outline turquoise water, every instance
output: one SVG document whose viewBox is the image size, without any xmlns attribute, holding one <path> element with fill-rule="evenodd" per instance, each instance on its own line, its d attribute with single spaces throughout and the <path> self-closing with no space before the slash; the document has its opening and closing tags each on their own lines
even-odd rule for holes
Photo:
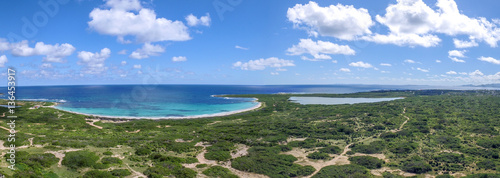
<svg viewBox="0 0 500 178">
<path fill-rule="evenodd" d="M 352 104 L 365 103 L 372 103 L 386 101 L 390 101 L 400 99 L 405 99 L 403 98 L 340 98 L 320 97 L 290 97 L 289 101 L 290 100 L 293 102 L 305 105 L 313 104 L 328 105 Z"/>
<path fill-rule="evenodd" d="M 16 88 L 16 98 L 23 100 L 42 101 L 59 102 L 58 109 L 87 114 L 123 117 L 188 117 L 204 115 L 211 115 L 230 112 L 252 108 L 258 104 L 251 98 L 231 98 L 213 97 L 213 95 L 234 94 L 264 94 L 287 93 L 350 93 L 380 90 L 423 89 L 433 88 L 429 86 L 402 86 L 380 85 L 82 85 L 78 86 L 35 86 L 27 87 L 21 86 Z M 6 86 L 1 92 L 7 93 Z M 6 94 L 0 97 L 6 99 Z"/>
</svg>

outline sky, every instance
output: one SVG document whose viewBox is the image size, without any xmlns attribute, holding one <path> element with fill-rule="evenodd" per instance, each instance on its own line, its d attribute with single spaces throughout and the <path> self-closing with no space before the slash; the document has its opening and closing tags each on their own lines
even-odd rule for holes
<svg viewBox="0 0 500 178">
<path fill-rule="evenodd" d="M 7 83 L 7 67 L 15 68 L 17 85 L 26 86 L 49 85 L 148 84 L 232 84 L 255 85 L 304 84 L 368 84 L 417 85 L 452 85 L 500 83 L 500 14 L 497 9 L 500 5 L 498 0 L 376 0 L 320 0 L 312 1 L 282 0 L 273 1 L 255 0 L 171 0 L 167 1 L 153 0 L 20 0 L 0 2 L 0 77 L 4 87 Z"/>
</svg>

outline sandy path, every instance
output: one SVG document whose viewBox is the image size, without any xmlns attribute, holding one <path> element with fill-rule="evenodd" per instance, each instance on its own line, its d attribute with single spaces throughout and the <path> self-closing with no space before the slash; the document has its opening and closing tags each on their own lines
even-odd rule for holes
<svg viewBox="0 0 500 178">
<path fill-rule="evenodd" d="M 147 176 L 142 173 L 137 171 L 133 169 L 127 164 L 126 163 L 127 168 L 134 174 L 130 176 L 133 176 L 133 178 L 142 178 L 140 177 L 146 178 Z"/>
<path fill-rule="evenodd" d="M 5 127 L 1 126 L 0 127 L 0 128 L 5 130 L 9 131 L 11 130 Z"/>
<path fill-rule="evenodd" d="M 103 129 L 103 127 L 95 125 L 94 123 L 100 121 L 97 119 L 86 119 L 86 123 L 90 125 L 99 129 Z"/>
<path fill-rule="evenodd" d="M 44 153 L 49 153 L 54 154 L 58 159 L 59 157 L 58 167 L 61 167 L 62 165 L 62 161 L 65 155 L 65 152 L 69 152 L 83 150 L 81 149 L 69 149 L 67 150 L 51 151 L 47 151 Z"/>
<path fill-rule="evenodd" d="M 213 160 L 209 160 L 204 157 L 204 154 L 207 152 L 205 148 L 209 146 L 210 145 L 204 145 L 207 143 L 199 142 L 194 146 L 202 146 L 204 147 L 202 152 L 197 155 L 196 157 L 200 163 L 185 164 L 182 165 L 188 168 L 196 168 L 196 164 L 206 164 L 210 166 L 220 166 L 224 167 L 228 169 L 234 174 L 240 177 L 245 178 L 249 177 L 252 178 L 268 178 L 268 176 L 263 175 L 254 173 L 246 172 L 235 169 L 231 167 L 231 161 L 222 162 L 218 162 Z M 242 145 L 236 145 L 238 146 L 237 151 L 238 152 L 230 154 L 234 157 L 233 158 L 240 156 L 242 156 L 248 154 L 247 151 L 249 147 L 241 144 Z"/>
</svg>

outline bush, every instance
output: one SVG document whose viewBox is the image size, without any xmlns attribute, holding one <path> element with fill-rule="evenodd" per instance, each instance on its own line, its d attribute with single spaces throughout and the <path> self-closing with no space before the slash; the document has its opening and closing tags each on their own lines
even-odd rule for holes
<svg viewBox="0 0 500 178">
<path fill-rule="evenodd" d="M 307 158 L 319 160 L 320 159 L 326 159 L 330 158 L 328 154 L 326 153 L 318 152 L 314 152 L 309 154 L 308 153 Z"/>
<path fill-rule="evenodd" d="M 97 163 L 91 166 L 95 169 L 106 169 L 110 167 L 110 165 L 108 164 Z"/>
<path fill-rule="evenodd" d="M 385 172 L 381 175 L 383 175 L 383 178 L 406 178 L 404 176 L 392 174 L 388 172 Z"/>
<path fill-rule="evenodd" d="M 86 172 L 83 177 L 84 178 L 114 178 L 116 177 L 112 175 L 112 173 L 104 171 L 95 170 L 91 170 L 87 172 Z"/>
<path fill-rule="evenodd" d="M 213 166 L 203 171 L 202 173 L 210 177 L 225 178 L 238 178 L 238 176 L 234 175 L 229 169 L 219 166 Z"/>
<path fill-rule="evenodd" d="M 192 178 L 196 177 L 197 173 L 197 172 L 192 170 L 188 168 L 183 167 L 180 163 L 164 162 L 159 162 L 161 163 L 157 163 L 152 167 L 150 167 L 143 173 L 149 177 L 159 177 L 170 176 L 172 175 L 176 177 L 191 178 Z"/>
<path fill-rule="evenodd" d="M 197 163 L 196 168 L 204 168 L 208 166 L 207 164 L 198 164 Z"/>
<path fill-rule="evenodd" d="M 368 156 L 356 156 L 354 157 L 350 157 L 349 159 L 351 162 L 351 164 L 355 164 L 363 166 L 369 169 L 376 169 L 381 168 L 384 161 L 374 157 Z"/>
<path fill-rule="evenodd" d="M 352 151 L 361 153 L 370 154 L 381 153 L 385 148 L 385 144 L 381 141 L 373 141 L 375 142 L 371 142 L 369 145 L 359 144 L 355 144 L 351 146 L 351 149 Z"/>
<path fill-rule="evenodd" d="M 397 145 L 392 145 L 392 147 L 388 150 L 396 154 L 406 154 L 410 153 L 415 149 L 416 149 L 418 145 L 416 143 L 410 142 L 403 142 L 399 143 L 395 144 Z"/>
<path fill-rule="evenodd" d="M 323 167 L 318 173 L 311 177 L 314 178 L 354 178 L 352 177 L 359 178 L 365 178 L 372 177 L 374 176 L 369 173 L 369 170 L 362 166 L 349 164 L 347 165 L 334 165 Z"/>
<path fill-rule="evenodd" d="M 496 137 L 494 138 L 482 139 L 477 141 L 477 145 L 481 146 L 485 148 L 500 148 L 500 137 Z"/>
<path fill-rule="evenodd" d="M 449 153 L 442 153 L 440 154 L 434 158 L 435 160 L 439 162 L 450 163 L 463 163 L 464 159 L 464 155 L 463 154 Z"/>
<path fill-rule="evenodd" d="M 103 152 L 103 155 L 107 155 L 108 156 L 114 154 L 110 151 L 105 151 L 107 152 Z"/>
<path fill-rule="evenodd" d="M 325 147 L 318 150 L 323 153 L 336 154 L 340 154 L 342 151 L 343 150 L 336 146 L 329 146 Z"/>
<path fill-rule="evenodd" d="M 439 175 L 435 177 L 437 178 L 454 178 L 454 177 L 448 174 L 442 174 L 444 175 Z"/>
<path fill-rule="evenodd" d="M 151 150 L 150 149 L 145 147 L 140 147 L 142 148 L 138 148 L 135 152 L 136 155 L 142 156 L 151 154 Z"/>
<path fill-rule="evenodd" d="M 205 153 L 205 158 L 210 160 L 225 161 L 226 161 L 232 158 L 229 151 L 211 151 L 213 152 L 209 152 Z"/>
<path fill-rule="evenodd" d="M 474 175 L 469 175 L 463 178 L 500 178 L 500 174 L 472 174 Z"/>
<path fill-rule="evenodd" d="M 105 157 L 101 159 L 101 162 L 104 164 L 122 164 L 122 160 L 118 159 L 120 158 L 112 157 Z"/>
<path fill-rule="evenodd" d="M 493 160 L 488 159 L 477 163 L 476 162 L 477 167 L 481 169 L 489 169 L 494 170 L 496 169 L 496 165 L 497 165 L 495 161 Z"/>
<path fill-rule="evenodd" d="M 111 174 L 114 176 L 119 177 L 123 177 L 128 176 L 132 174 L 128 169 L 115 169 L 111 171 Z"/>
<path fill-rule="evenodd" d="M 62 165 L 64 165 L 72 169 L 75 169 L 83 167 L 90 167 L 96 163 L 96 162 L 99 158 L 95 153 L 87 151 L 75 151 L 73 152 L 67 152 L 65 156 L 62 161 Z"/>
<path fill-rule="evenodd" d="M 423 159 L 417 156 L 416 156 L 402 162 L 403 164 L 402 170 L 408 172 L 413 173 L 420 174 L 428 172 L 432 170 L 432 167 L 427 163 L 423 161 Z"/>
</svg>

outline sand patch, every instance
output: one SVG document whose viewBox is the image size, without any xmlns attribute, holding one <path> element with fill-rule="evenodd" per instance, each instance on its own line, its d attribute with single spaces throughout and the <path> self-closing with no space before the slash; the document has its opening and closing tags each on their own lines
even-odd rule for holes
<svg viewBox="0 0 500 178">
<path fill-rule="evenodd" d="M 86 123 L 90 125 L 99 129 L 103 129 L 103 127 L 95 125 L 94 123 L 100 121 L 97 119 L 86 119 Z"/>
<path fill-rule="evenodd" d="M 62 165 L 62 161 L 65 155 L 65 152 L 69 152 L 83 150 L 81 149 L 70 149 L 66 150 L 52 151 L 47 151 L 44 153 L 50 153 L 55 155 L 57 159 L 58 158 L 59 158 L 58 167 L 61 167 Z"/>
<path fill-rule="evenodd" d="M 236 152 L 233 153 L 232 151 L 231 156 L 234 160 L 234 158 L 241 157 L 247 155 L 248 155 L 248 149 L 251 148 L 243 144 L 237 144 L 236 147 Z"/>
<path fill-rule="evenodd" d="M 131 133 L 138 133 L 142 130 L 139 129 L 135 131 L 126 131 L 124 132 Z"/>
</svg>

